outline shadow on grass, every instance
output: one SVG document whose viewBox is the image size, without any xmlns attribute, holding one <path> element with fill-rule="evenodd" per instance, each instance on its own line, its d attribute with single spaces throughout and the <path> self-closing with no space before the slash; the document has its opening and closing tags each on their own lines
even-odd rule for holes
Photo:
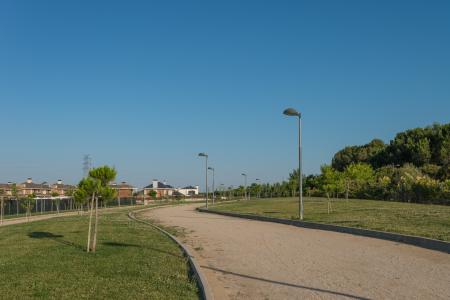
<svg viewBox="0 0 450 300">
<path fill-rule="evenodd" d="M 157 252 L 175 257 L 184 259 L 184 256 L 182 255 L 178 255 L 174 253 L 156 248 L 152 247 L 148 247 L 135 244 L 131 244 L 118 242 L 103 242 L 100 244 L 107 246 L 123 248 L 129 247 L 136 248 L 143 248 L 151 250 Z"/>
<path fill-rule="evenodd" d="M 75 243 L 65 240 L 61 239 L 65 236 L 57 234 L 54 234 L 50 232 L 32 232 L 27 234 L 30 238 L 39 239 L 49 239 L 61 244 L 74 247 L 75 248 L 84 251 L 85 249 L 84 247 Z"/>
<path fill-rule="evenodd" d="M 114 242 L 102 242 L 103 245 L 115 247 L 130 247 L 141 248 L 141 246 L 140 245 L 124 243 Z"/>
</svg>

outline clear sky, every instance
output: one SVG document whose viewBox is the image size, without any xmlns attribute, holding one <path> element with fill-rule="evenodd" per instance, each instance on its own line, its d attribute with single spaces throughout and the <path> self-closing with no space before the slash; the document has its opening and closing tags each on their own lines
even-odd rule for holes
<svg viewBox="0 0 450 300">
<path fill-rule="evenodd" d="M 204 151 L 210 155 L 210 162 L 216 169 L 216 184 L 237 185 L 242 183 L 242 172 L 248 172 L 250 182 L 257 178 L 270 182 L 285 179 L 297 163 L 296 121 L 282 115 L 283 108 L 291 106 L 303 112 L 304 154 L 304 173 L 317 173 L 322 163 L 329 163 L 334 153 L 347 145 L 366 143 L 376 137 L 388 142 L 397 132 L 405 129 L 450 121 L 450 0 L 401 1 L 316 1 L 36 1 L 2 0 L 0 7 L 0 182 L 21 181 L 30 176 L 36 180 L 53 182 L 60 178 L 69 183 L 76 183 L 82 175 L 82 154 L 91 154 L 95 165 L 109 164 L 117 167 L 119 179 L 141 187 L 155 177 L 174 185 L 203 184 L 204 166 L 197 153 Z"/>
</svg>

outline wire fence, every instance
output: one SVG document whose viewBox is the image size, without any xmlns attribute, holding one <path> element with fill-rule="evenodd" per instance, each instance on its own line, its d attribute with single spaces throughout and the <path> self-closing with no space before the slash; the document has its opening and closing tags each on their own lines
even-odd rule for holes
<svg viewBox="0 0 450 300">
<path fill-rule="evenodd" d="M 31 201 L 31 215 L 35 215 L 81 210 L 87 210 L 87 206 L 80 206 L 75 203 L 72 198 L 50 199 L 37 198 Z M 26 204 L 22 201 L 13 199 L 9 199 L 4 201 L 4 208 L 3 210 L 5 218 L 24 217 L 27 211 Z M 122 198 L 113 200 L 106 202 L 99 201 L 99 207 L 108 207 L 129 206 L 138 204 L 135 198 Z"/>
</svg>

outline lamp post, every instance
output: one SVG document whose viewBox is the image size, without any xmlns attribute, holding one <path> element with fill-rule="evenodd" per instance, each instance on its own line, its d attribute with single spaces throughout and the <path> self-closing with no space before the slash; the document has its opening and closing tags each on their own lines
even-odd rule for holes
<svg viewBox="0 0 450 300">
<path fill-rule="evenodd" d="M 244 176 L 244 195 L 245 195 L 244 199 L 247 200 L 247 174 L 243 173 L 240 175 Z"/>
<path fill-rule="evenodd" d="M 261 179 L 256 178 L 255 180 L 257 183 L 257 198 L 260 198 L 260 187 L 258 183 L 260 180 Z"/>
<path fill-rule="evenodd" d="M 205 153 L 199 153 L 198 156 L 201 157 L 205 157 L 206 166 L 205 170 L 206 170 L 205 174 L 205 178 L 206 196 L 206 209 L 208 209 L 208 155 Z"/>
<path fill-rule="evenodd" d="M 213 193 L 212 200 L 213 206 L 215 203 L 215 169 L 211 167 L 208 167 L 208 170 L 212 170 L 213 174 L 213 180 L 212 189 Z"/>
<path fill-rule="evenodd" d="M 223 197 L 226 197 L 225 192 L 225 188 L 223 183 L 221 183 L 220 186 L 220 192 L 221 190 L 220 197 L 221 197 L 220 200 L 226 199 Z"/>
<path fill-rule="evenodd" d="M 284 110 L 283 114 L 287 116 L 291 116 L 298 117 L 298 152 L 299 160 L 298 158 L 299 172 L 299 216 L 300 220 L 303 220 L 303 214 L 304 210 L 303 206 L 302 187 L 302 149 L 301 128 L 301 113 L 296 110 L 292 108 L 288 108 Z"/>
</svg>

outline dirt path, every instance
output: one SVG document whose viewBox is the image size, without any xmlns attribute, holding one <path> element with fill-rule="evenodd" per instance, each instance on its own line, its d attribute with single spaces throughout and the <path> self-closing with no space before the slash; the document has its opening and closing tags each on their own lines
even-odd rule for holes
<svg viewBox="0 0 450 300">
<path fill-rule="evenodd" d="M 162 208 L 147 211 L 143 215 L 169 226 L 177 226 L 185 229 L 185 236 L 180 239 L 192 250 L 206 277 L 216 299 L 395 299 L 450 299 L 450 255 L 438 252 L 392 242 L 340 233 L 298 228 L 286 225 L 254 221 L 196 212 L 195 205 Z"/>
<path fill-rule="evenodd" d="M 68 216 L 72 216 L 79 215 L 79 212 L 75 211 L 71 211 L 73 212 L 62 212 L 59 214 L 56 213 L 50 214 L 37 215 L 29 217 L 28 221 L 26 217 L 12 218 L 3 220 L 3 224 L 0 225 L 0 227 L 3 226 L 18 224 L 23 223 L 36 221 L 43 220 L 60 217 Z"/>
</svg>

